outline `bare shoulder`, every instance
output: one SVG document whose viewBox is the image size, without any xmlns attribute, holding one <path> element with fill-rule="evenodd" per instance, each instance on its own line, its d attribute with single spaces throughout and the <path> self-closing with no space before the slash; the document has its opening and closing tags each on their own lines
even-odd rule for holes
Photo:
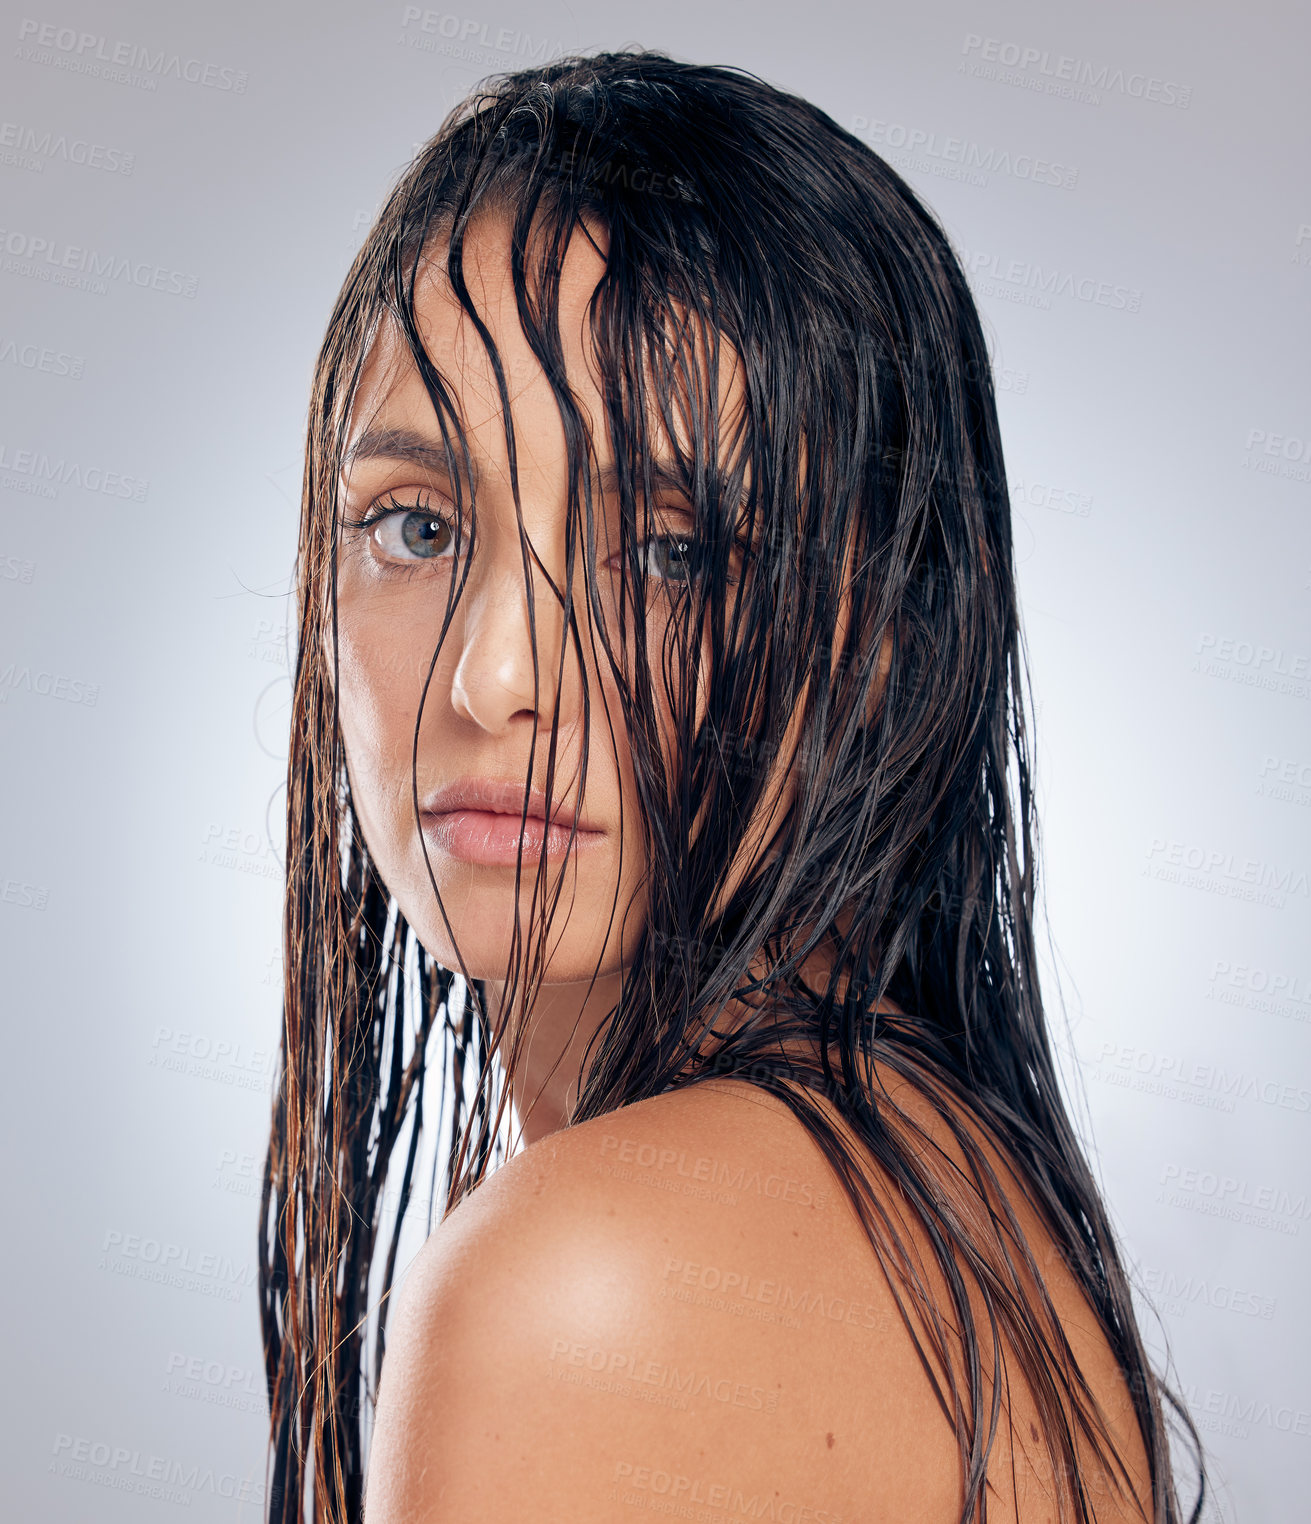
<svg viewBox="0 0 1311 1524">
<path fill-rule="evenodd" d="M 392 1315 L 368 1481 L 367 1524 L 402 1524 L 463 1515 L 488 1520 L 623 1520 L 633 1510 L 670 1504 L 831 1524 L 869 1516 L 875 1498 L 897 1518 L 952 1500 L 957 1483 L 955 1442 L 905 1341 L 890 1293 L 869 1249 L 861 1254 L 823 1154 L 781 1104 L 742 1082 L 716 1081 L 645 1101 L 545 1138 L 506 1164 L 448 1218 L 414 1262 Z M 859 1393 L 841 1374 L 850 1367 L 869 1372 Z"/>
<path fill-rule="evenodd" d="M 498 1170 L 434 1232 L 408 1274 L 392 1315 L 368 1481 L 367 1524 L 413 1524 L 438 1518 L 620 1520 L 643 1508 L 799 1519 L 819 1524 L 875 1518 L 956 1517 L 960 1483 L 956 1442 L 884 1273 L 820 1146 L 782 1101 L 741 1080 L 716 1080 L 635 1104 L 544 1138 Z M 1028 1509 L 992 1489 L 1002 1517 L 1029 1518 Z M 1058 1287 L 1073 1324 L 1081 1322 L 1076 1296 Z M 1008 1438 L 998 1457 L 998 1472 L 1015 1462 Z M 890 1194 L 871 1168 L 875 1193 Z M 1095 1333 L 1084 1338 L 1096 1364 Z"/>
</svg>

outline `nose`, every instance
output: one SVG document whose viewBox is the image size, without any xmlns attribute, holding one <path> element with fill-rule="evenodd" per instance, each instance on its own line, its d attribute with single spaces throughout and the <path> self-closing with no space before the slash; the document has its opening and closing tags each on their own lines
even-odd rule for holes
<svg viewBox="0 0 1311 1524">
<path fill-rule="evenodd" d="M 561 685 L 563 554 L 557 568 L 552 557 L 541 556 L 545 572 L 527 539 L 522 546 L 516 528 L 498 545 L 478 544 L 460 599 L 460 613 L 451 631 L 462 628 L 462 649 L 452 678 L 451 707 L 492 735 L 504 735 L 515 721 L 526 717 L 550 729 L 559 693 L 561 727 L 574 718 L 577 683 L 571 672 L 577 660 L 572 641 L 564 653 L 564 681 Z M 527 578 L 531 578 L 533 600 L 530 614 Z M 536 684 L 534 678 L 534 644 L 536 649 Z"/>
</svg>

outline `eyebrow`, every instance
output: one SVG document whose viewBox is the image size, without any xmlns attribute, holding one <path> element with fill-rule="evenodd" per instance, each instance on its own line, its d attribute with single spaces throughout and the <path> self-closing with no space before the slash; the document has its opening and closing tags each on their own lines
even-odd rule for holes
<svg viewBox="0 0 1311 1524">
<path fill-rule="evenodd" d="M 348 467 L 361 460 L 388 459 L 412 463 L 431 473 L 449 481 L 452 475 L 445 446 L 415 431 L 402 428 L 367 429 L 344 455 L 343 465 Z M 674 461 L 652 457 L 649 467 L 653 488 L 686 494 L 683 476 Z M 602 494 L 618 492 L 622 474 L 617 463 L 611 462 L 592 475 L 594 484 Z M 467 473 L 474 487 L 478 486 L 480 475 L 477 461 L 470 459 Z M 743 484 L 737 506 L 740 515 L 745 516 L 748 504 L 748 486 Z"/>
<path fill-rule="evenodd" d="M 444 446 L 408 429 L 372 428 L 365 431 L 343 456 L 343 465 L 349 467 L 359 460 L 385 458 L 410 462 L 445 476 L 450 474 L 447 452 Z M 476 478 L 476 464 L 473 469 Z"/>
</svg>

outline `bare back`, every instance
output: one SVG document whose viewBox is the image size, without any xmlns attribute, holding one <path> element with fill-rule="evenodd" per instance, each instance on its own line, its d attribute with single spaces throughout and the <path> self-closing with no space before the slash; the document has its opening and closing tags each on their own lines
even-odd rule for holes
<svg viewBox="0 0 1311 1524">
<path fill-rule="evenodd" d="M 803 1496 L 822 1486 L 831 1498 L 836 1481 L 850 1518 L 955 1519 L 960 1481 L 957 1443 L 863 1228 L 810 1133 L 781 1101 L 747 1082 L 716 1080 L 704 1088 L 720 1091 L 719 1100 L 703 1097 L 703 1106 L 736 1108 L 746 1114 L 778 1177 L 798 1182 L 827 1176 L 833 1192 L 804 1232 L 778 1233 L 776 1216 L 766 1204 L 744 1237 L 770 1243 L 769 1273 L 787 1286 L 817 1289 L 807 1304 L 824 1316 L 765 1322 L 760 1329 L 782 1386 L 810 1391 L 827 1424 L 824 1456 L 804 1444 L 793 1455 L 795 1489 Z M 1057 1319 L 1150 1518 L 1150 1491 L 1146 1455 L 1125 1380 L 1083 1291 L 999 1147 L 963 1112 L 956 1113 L 992 1166 L 1043 1276 Z M 1003 1386 L 996 1438 L 988 1466 L 988 1518 L 1045 1524 L 1057 1516 L 1039 1408 L 1012 1349 L 1002 1339 Z M 907 1206 L 895 1207 L 898 1190 L 828 1105 L 820 1106 L 841 1132 L 917 1260 L 917 1269 L 950 1330 L 955 1329 L 950 1292 L 922 1227 Z M 964 1153 L 928 1099 L 903 1079 L 881 1074 L 892 1097 L 963 1172 L 943 1172 L 942 1180 L 963 1218 L 981 1223 L 988 1217 L 981 1197 L 969 1187 Z M 1128 1496 L 1122 1498 L 1084 1441 L 1078 1470 L 1098 1524 L 1120 1524 L 1145 1517 Z M 966 1273 L 984 1380 L 985 1404 L 991 1401 L 993 1343 L 983 1296 Z M 956 1364 L 963 1401 L 966 1395 L 962 1364 Z M 946 1373 L 930 1356 L 944 1390 Z M 870 1493 L 871 1474 L 879 1477 L 877 1496 Z"/>
</svg>

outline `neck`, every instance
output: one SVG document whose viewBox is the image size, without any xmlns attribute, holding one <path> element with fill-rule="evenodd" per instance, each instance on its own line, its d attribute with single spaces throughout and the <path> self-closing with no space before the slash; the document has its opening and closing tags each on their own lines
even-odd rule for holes
<svg viewBox="0 0 1311 1524">
<path fill-rule="evenodd" d="M 504 1009 L 505 983 L 486 981 L 488 1016 L 493 1032 L 500 1037 L 502 1058 L 511 1063 L 511 1098 L 519 1125 L 519 1137 L 525 1147 L 566 1126 L 578 1098 L 580 1074 L 587 1047 L 604 1017 L 620 1000 L 621 974 L 599 976 L 590 983 L 543 984 L 535 994 L 529 1023 L 522 1023 L 522 992 L 516 995 L 515 1009 L 508 1018 Z"/>
<path fill-rule="evenodd" d="M 580 1074 L 589 1042 L 620 997 L 622 974 L 616 971 L 586 982 L 541 985 L 536 994 L 529 1023 L 513 1018 L 522 1016 L 522 988 L 516 993 L 515 1010 L 507 1023 L 504 1007 L 505 983 L 485 980 L 488 1018 L 493 1032 L 500 1036 L 502 1059 L 511 1066 L 511 1099 L 519 1126 L 519 1145 L 527 1146 L 566 1126 L 578 1099 Z M 830 955 L 827 945 L 822 943 L 806 959 L 802 972 L 810 988 L 821 988 L 828 975 Z M 719 1033 L 733 1030 L 755 1012 L 735 1000 L 715 1020 Z M 885 997 L 879 1009 L 896 1014 L 898 1008 Z M 846 981 L 839 979 L 839 997 Z"/>
</svg>

